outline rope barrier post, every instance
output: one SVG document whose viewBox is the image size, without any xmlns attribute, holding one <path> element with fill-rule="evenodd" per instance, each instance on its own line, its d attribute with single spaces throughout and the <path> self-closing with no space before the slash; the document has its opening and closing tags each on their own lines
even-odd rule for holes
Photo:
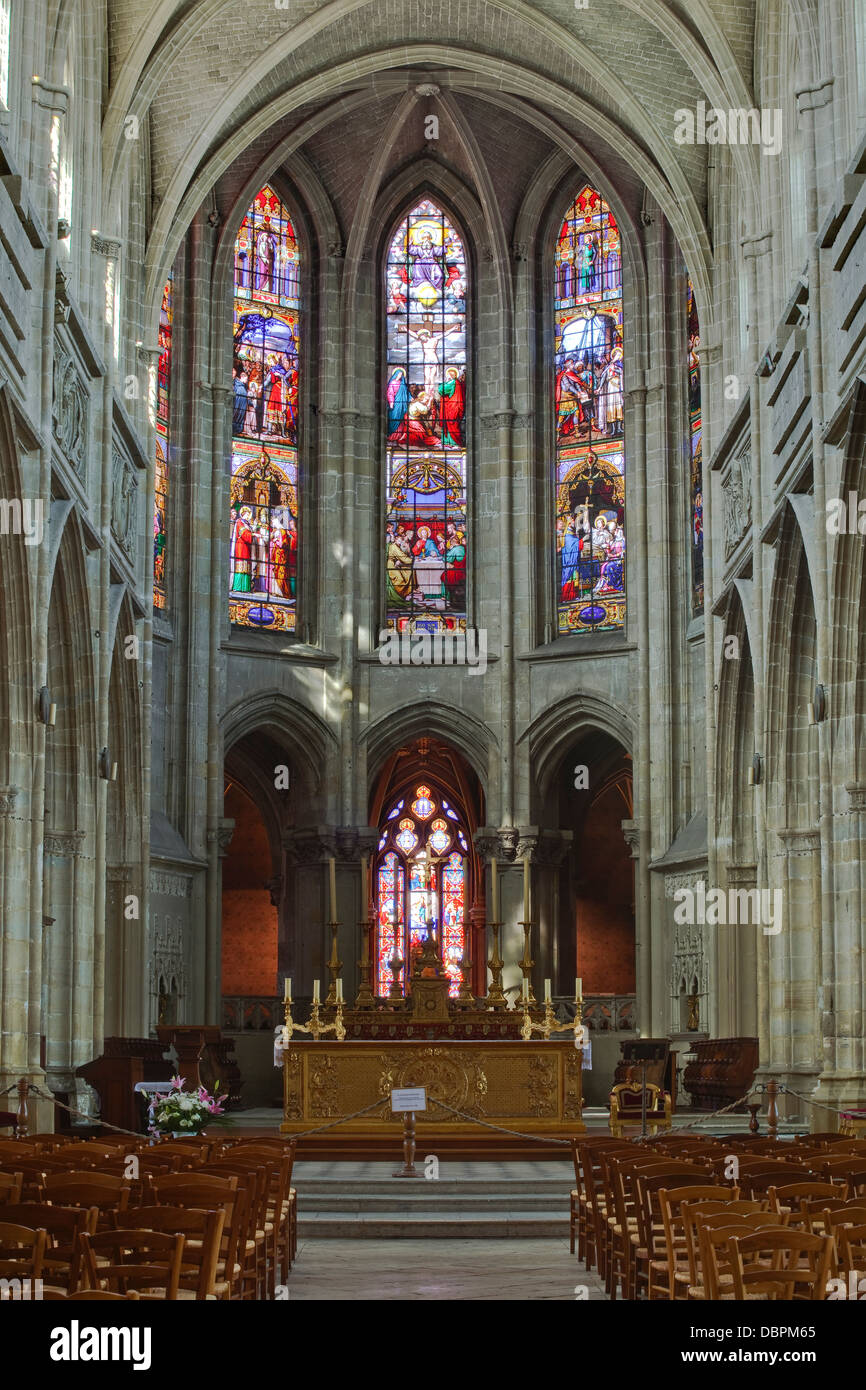
<svg viewBox="0 0 866 1390">
<path fill-rule="evenodd" d="M 17 1082 L 18 1096 L 18 1105 L 15 1129 L 15 1138 L 21 1140 L 26 1138 L 28 1134 L 28 1110 L 27 1106 L 28 1088 L 28 1081 L 21 1079 Z"/>
<path fill-rule="evenodd" d="M 415 1136 L 416 1130 L 414 1111 L 405 1111 L 403 1115 L 404 1124 L 403 1137 L 403 1146 L 404 1164 L 402 1169 L 393 1173 L 393 1177 L 404 1178 L 419 1178 L 414 1161 L 416 1146 Z"/>
</svg>

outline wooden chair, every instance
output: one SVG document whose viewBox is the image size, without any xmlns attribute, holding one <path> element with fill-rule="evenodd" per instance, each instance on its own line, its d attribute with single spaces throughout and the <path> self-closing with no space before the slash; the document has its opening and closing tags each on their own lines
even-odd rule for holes
<svg viewBox="0 0 866 1390">
<path fill-rule="evenodd" d="M 845 1184 L 848 1198 L 866 1195 L 866 1162 L 862 1157 L 856 1156 L 832 1158 L 824 1163 L 821 1168 L 822 1176 L 829 1182 Z"/>
<path fill-rule="evenodd" d="M 750 1168 L 744 1172 L 741 1165 L 739 1180 L 741 1189 L 747 1197 L 767 1196 L 770 1186 L 780 1186 L 809 1180 L 809 1172 L 792 1165 L 778 1163 L 771 1166 L 761 1166 L 757 1168 Z"/>
<path fill-rule="evenodd" d="M 702 1170 L 685 1161 L 661 1158 L 651 1153 L 638 1158 L 619 1159 L 612 1157 L 608 1164 L 613 1200 L 613 1213 L 607 1217 L 609 1236 L 609 1254 L 607 1274 L 607 1286 L 610 1297 L 615 1300 L 617 1284 L 621 1284 L 624 1298 L 635 1298 L 635 1267 L 633 1252 L 639 1247 L 636 1182 L 639 1175 L 673 1177 L 687 1175 L 693 1183 L 698 1183 L 703 1175 Z"/>
<path fill-rule="evenodd" d="M 663 1267 L 659 1261 L 651 1261 L 648 1297 L 675 1300 L 686 1295 L 689 1284 L 697 1281 L 690 1265 L 682 1215 L 683 1203 L 697 1208 L 704 1203 L 721 1203 L 721 1193 L 725 1194 L 725 1204 L 738 1198 L 738 1189 L 723 1189 L 716 1185 L 697 1185 L 659 1187 L 658 1202 L 661 1214 L 665 1243 L 665 1259 Z"/>
<path fill-rule="evenodd" d="M 709 1301 L 729 1300 L 735 1297 L 733 1271 L 728 1240 L 732 1234 L 746 1235 L 771 1228 L 781 1227 L 782 1218 L 778 1214 L 765 1211 L 751 1214 L 727 1212 L 714 1215 L 699 1215 L 695 1224 L 699 1257 L 699 1285 L 689 1288 L 688 1295 L 691 1300 L 702 1299 Z M 766 1270 L 766 1260 L 761 1265 Z"/>
<path fill-rule="evenodd" d="M 92 1235 L 84 1233 L 80 1238 L 84 1287 L 94 1289 L 105 1288 L 109 1291 L 125 1294 L 133 1287 L 141 1296 L 162 1300 L 177 1300 L 184 1245 L 184 1235 L 147 1230 L 130 1229 L 98 1232 Z"/>
<path fill-rule="evenodd" d="M 14 1203 L 20 1202 L 23 1183 L 23 1175 L 19 1172 L 12 1173 L 0 1171 L 0 1206 L 4 1206 L 7 1202 Z"/>
<path fill-rule="evenodd" d="M 686 1257 L 687 1275 L 685 1279 L 678 1277 L 675 1282 L 676 1298 L 681 1299 L 704 1299 L 706 1295 L 702 1283 L 699 1240 L 699 1226 L 708 1220 L 712 1223 L 718 1216 L 733 1222 L 742 1217 L 765 1213 L 766 1203 L 747 1199 L 723 1196 L 724 1189 L 716 1197 L 695 1202 L 682 1201 L 679 1214 Z M 715 1224 L 725 1224 L 723 1220 Z"/>
<path fill-rule="evenodd" d="M 81 1290 L 71 1293 L 43 1285 L 42 1296 L 43 1300 L 64 1301 L 136 1301 L 140 1300 L 140 1295 L 136 1290 L 131 1290 L 124 1294 L 98 1289 Z"/>
<path fill-rule="evenodd" d="M 248 1195 L 246 1186 L 240 1186 L 236 1176 L 181 1172 L 154 1179 L 152 1183 L 153 1194 L 156 1204 L 204 1210 L 223 1210 L 226 1214 L 216 1272 L 217 1283 L 224 1282 L 228 1287 L 227 1298 L 241 1297 L 242 1287 L 242 1264 L 249 1225 Z"/>
<path fill-rule="evenodd" d="M 851 1272 L 856 1272 L 862 1277 L 866 1276 L 866 1223 L 852 1224 L 843 1223 L 839 1225 L 836 1235 L 839 1271 L 846 1276 Z"/>
<path fill-rule="evenodd" d="M 844 1142 L 851 1137 L 837 1131 L 830 1132 L 828 1131 L 821 1132 L 815 1132 L 799 1134 L 794 1136 L 795 1142 L 803 1141 L 814 1144 L 821 1144 L 827 1146 L 832 1146 Z"/>
<path fill-rule="evenodd" d="M 296 1212 L 297 1206 L 296 1191 L 290 1186 L 297 1141 L 279 1145 L 259 1145 L 251 1141 L 244 1141 L 228 1150 L 228 1154 L 237 1153 L 246 1158 L 267 1163 L 274 1167 L 269 1190 L 267 1220 L 273 1227 L 273 1248 L 271 1256 L 275 1282 L 278 1269 L 281 1277 L 285 1281 L 296 1254 L 297 1230 Z"/>
<path fill-rule="evenodd" d="M 180 1161 L 180 1169 L 199 1166 L 209 1158 L 217 1144 L 216 1140 L 190 1137 L 182 1140 L 161 1140 L 149 1150 L 157 1158 L 176 1156 Z"/>
<path fill-rule="evenodd" d="M 604 1241 L 599 1239 L 599 1227 L 605 1218 L 608 1194 L 604 1186 L 604 1176 L 600 1159 L 600 1153 L 618 1151 L 625 1154 L 633 1152 L 634 1146 L 625 1141 L 615 1139 L 609 1136 L 589 1136 L 571 1141 L 575 1169 L 576 1189 L 571 1193 L 572 1206 L 577 1212 L 578 1253 L 589 1269 L 596 1267 L 604 1278 Z"/>
<path fill-rule="evenodd" d="M 7 1167 L 17 1167 L 17 1163 L 11 1163 L 10 1160 L 16 1160 L 20 1157 L 27 1157 L 32 1158 L 37 1157 L 40 1151 L 38 1146 L 27 1142 L 8 1139 L 0 1139 L 0 1166 Z"/>
<path fill-rule="evenodd" d="M 747 1235 L 730 1234 L 726 1245 L 733 1279 L 734 1297 L 739 1300 L 757 1296 L 773 1300 L 794 1298 L 798 1295 L 816 1301 L 826 1299 L 833 1245 L 832 1238 L 786 1228 L 760 1230 Z"/>
<path fill-rule="evenodd" d="M 182 1235 L 185 1239 L 177 1298 L 181 1300 L 211 1300 L 229 1297 L 229 1286 L 226 1280 L 217 1281 L 217 1269 L 220 1253 L 220 1246 L 226 1215 L 224 1208 L 209 1210 L 166 1205 L 129 1207 L 125 1217 L 131 1227 Z"/>
<path fill-rule="evenodd" d="M 808 1217 L 803 1208 L 803 1203 L 824 1199 L 834 1200 L 838 1195 L 838 1189 L 835 1184 L 827 1182 L 803 1181 L 770 1186 L 767 1190 L 770 1209 L 784 1215 L 788 1226 L 810 1229 Z"/>
<path fill-rule="evenodd" d="M 3 1207 L 3 1215 L 8 1221 L 26 1227 L 45 1230 L 48 1238 L 44 1259 L 44 1278 L 73 1290 L 78 1283 L 80 1268 L 80 1250 L 79 1237 L 82 1232 L 95 1232 L 98 1215 L 98 1208 L 65 1207 L 39 1203 L 21 1203 Z"/>
<path fill-rule="evenodd" d="M 0 1279 L 38 1280 L 42 1277 L 45 1252 L 48 1239 L 46 1230 L 3 1221 L 0 1225 Z"/>
<path fill-rule="evenodd" d="M 103 1144 L 97 1141 L 72 1142 L 64 1147 L 60 1156 L 66 1163 L 67 1168 L 82 1170 L 98 1168 L 102 1163 L 123 1157 L 131 1151 L 129 1145 L 117 1145 Z"/>
<path fill-rule="evenodd" d="M 673 1194 L 678 1190 L 714 1194 L 722 1189 L 695 1184 L 697 1173 L 670 1176 L 638 1172 L 636 1179 L 637 1199 L 636 1203 L 637 1237 L 633 1242 L 632 1258 L 634 1271 L 633 1294 L 638 1298 L 645 1289 L 647 1298 L 668 1298 L 676 1264 L 676 1249 L 670 1264 L 668 1258 L 667 1233 L 661 1203 L 661 1194 Z"/>
<path fill-rule="evenodd" d="M 38 1197 L 45 1175 L 50 1172 L 68 1172 L 68 1167 L 62 1161 L 58 1161 L 48 1156 L 36 1156 L 16 1159 L 16 1166 L 22 1178 L 22 1200 L 32 1200 Z"/>
<path fill-rule="evenodd" d="M 236 1176 L 239 1182 L 247 1185 L 251 1221 L 245 1244 L 245 1258 L 241 1261 L 243 1268 L 242 1283 L 246 1289 L 246 1297 L 267 1297 L 268 1283 L 275 1283 L 275 1276 L 269 1275 L 268 1256 L 271 1245 L 275 1243 L 275 1230 L 269 1218 L 269 1192 L 277 1160 L 261 1161 L 236 1157 L 212 1160 L 201 1168 L 201 1173 Z"/>
<path fill-rule="evenodd" d="M 101 1174 L 91 1170 L 46 1174 L 40 1192 L 40 1200 L 63 1206 L 97 1207 L 99 1213 L 97 1231 L 114 1226 L 116 1217 L 127 1209 L 130 1197 L 130 1186 L 122 1177 Z"/>
</svg>

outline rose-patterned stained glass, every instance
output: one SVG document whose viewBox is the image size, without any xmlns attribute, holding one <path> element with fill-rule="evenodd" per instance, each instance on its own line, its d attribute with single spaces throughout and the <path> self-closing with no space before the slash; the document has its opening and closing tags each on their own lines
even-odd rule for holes
<svg viewBox="0 0 866 1390">
<path fill-rule="evenodd" d="M 393 977 L 390 962 L 393 957 L 395 941 L 399 939 L 401 943 L 400 955 L 405 961 L 405 952 L 402 947 L 403 897 L 403 878 L 398 857 L 392 850 L 381 860 L 378 872 L 377 931 L 377 993 L 383 997 L 389 993 Z"/>
<path fill-rule="evenodd" d="M 454 997 L 458 993 L 462 977 L 461 961 L 463 957 L 465 937 L 464 927 L 465 911 L 465 859 L 456 851 L 449 858 L 443 869 L 442 877 L 443 899 L 442 953 L 446 971 L 451 981 L 448 993 Z"/>
<path fill-rule="evenodd" d="M 701 399 L 700 330 L 692 283 L 689 277 L 686 290 L 687 306 L 690 487 L 691 513 L 692 595 L 693 616 L 701 614 L 704 604 L 703 510 L 702 503 L 702 422 Z"/>
<path fill-rule="evenodd" d="M 558 632 L 562 634 L 623 629 L 625 618 L 625 489 L 623 436 L 623 348 L 621 240 L 617 223 L 607 204 L 597 191 L 587 186 L 576 196 L 561 225 L 555 250 L 554 282 L 555 368 L 556 531 Z"/>
<path fill-rule="evenodd" d="M 384 813 L 379 842 L 376 962 L 378 995 L 387 995 L 392 977 L 387 964 L 395 947 L 391 913 L 398 913 L 400 953 L 406 964 L 403 983 L 413 975 L 413 960 L 427 935 L 428 923 L 436 937 L 451 981 L 449 992 L 456 995 L 462 977 L 457 963 L 463 956 L 468 843 L 458 816 L 427 784 L 418 784 L 411 797 L 403 797 Z M 414 811 L 417 807 L 425 812 L 429 827 L 400 813 L 407 800 Z M 463 854 L 455 851 L 445 859 L 456 828 Z M 444 811 L 458 824 L 454 828 L 439 812 Z M 403 913 L 404 893 L 408 910 L 408 922 Z"/>
<path fill-rule="evenodd" d="M 385 562 L 387 627 L 402 630 L 442 631 L 466 629 L 467 527 L 466 343 L 467 263 L 462 239 L 441 208 L 427 198 L 413 206 L 391 237 L 385 269 L 386 353 L 383 406 L 387 415 Z"/>
<path fill-rule="evenodd" d="M 434 803 L 431 799 L 430 792 L 430 788 L 426 786 L 419 786 L 416 797 L 413 801 L 411 808 L 415 815 L 422 819 L 427 819 L 433 813 L 434 807 Z"/>
<path fill-rule="evenodd" d="M 166 515 L 169 491 L 169 436 L 172 338 L 173 319 L 172 278 L 170 274 L 163 289 L 158 330 L 158 347 L 156 429 L 156 465 L 155 469 L 153 602 L 156 609 L 165 609 L 167 601 L 166 572 L 166 546 L 167 540 Z"/>
<path fill-rule="evenodd" d="M 230 614 L 232 623 L 267 630 L 295 631 L 297 623 L 298 485 L 300 334 L 300 252 L 294 227 L 285 205 L 269 185 L 263 186 L 252 203 L 236 238 L 233 357 L 233 432 L 231 474 Z"/>
<path fill-rule="evenodd" d="M 428 838 L 428 845 L 436 855 L 442 855 L 450 843 L 451 837 L 446 822 L 440 818 L 431 823 L 431 832 Z"/>
<path fill-rule="evenodd" d="M 400 821 L 399 826 L 399 831 L 395 838 L 395 842 L 400 849 L 406 854 L 410 853 L 418 843 L 418 838 L 415 832 L 414 822 L 408 818 Z"/>
</svg>

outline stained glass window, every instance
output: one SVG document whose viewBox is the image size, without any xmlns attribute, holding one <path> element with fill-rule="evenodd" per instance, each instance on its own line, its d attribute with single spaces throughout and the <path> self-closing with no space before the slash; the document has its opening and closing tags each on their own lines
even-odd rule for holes
<svg viewBox="0 0 866 1390">
<path fill-rule="evenodd" d="M 407 976 L 411 980 L 414 953 L 424 944 L 429 927 L 437 941 L 444 968 L 450 980 L 449 993 L 456 996 L 462 980 L 461 964 L 465 941 L 468 843 L 462 829 L 457 831 L 463 854 L 453 848 L 453 826 L 437 813 L 445 805 L 432 787 L 421 783 L 410 798 L 404 798 L 386 813 L 379 842 L 376 965 L 376 991 L 381 997 L 389 994 L 392 981 L 391 961 L 397 940 L 400 956 L 406 964 L 402 977 L 404 993 Z M 407 799 L 414 814 L 395 820 Z"/>
<path fill-rule="evenodd" d="M 234 624 L 269 630 L 296 630 L 298 527 L 298 413 L 300 357 L 300 250 L 288 210 L 271 187 L 266 185 L 256 196 L 240 228 L 235 245 L 232 462 L 231 469 L 230 617 Z"/>
<path fill-rule="evenodd" d="M 391 238 L 385 270 L 386 326 L 385 406 L 387 413 L 387 510 L 385 532 L 386 626 L 393 629 L 439 631 L 464 629 L 466 625 L 467 529 L 466 342 L 467 268 L 463 241 L 443 211 L 427 198 L 412 208 Z"/>
<path fill-rule="evenodd" d="M 173 306 L 173 288 L 171 274 L 164 285 L 158 328 L 158 345 L 156 431 L 155 494 L 154 515 L 154 562 L 153 599 L 155 608 L 165 609 L 167 600 L 166 575 L 166 546 L 167 540 L 166 515 L 169 491 L 169 433 Z"/>
<path fill-rule="evenodd" d="M 567 210 L 558 234 L 554 262 L 556 506 L 557 549 L 558 629 L 560 634 L 623 629 L 625 616 L 625 487 L 623 443 L 623 351 L 621 238 L 614 216 L 599 193 L 587 185 Z"/>
<path fill-rule="evenodd" d="M 704 590 L 702 491 L 702 432 L 701 407 L 700 330 L 692 283 L 689 277 L 687 284 L 688 387 L 689 419 L 690 491 L 692 572 L 692 611 L 695 616 L 703 610 Z"/>
</svg>

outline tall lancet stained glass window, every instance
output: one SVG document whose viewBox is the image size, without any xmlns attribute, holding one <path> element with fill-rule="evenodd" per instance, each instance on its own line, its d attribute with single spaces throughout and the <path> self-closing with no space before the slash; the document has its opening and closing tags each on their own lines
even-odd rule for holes
<svg viewBox="0 0 866 1390">
<path fill-rule="evenodd" d="M 623 629 L 625 619 L 625 484 L 623 438 L 623 349 L 621 236 L 612 212 L 598 192 L 587 185 L 574 200 L 560 225 L 554 259 L 556 525 L 558 632 L 564 634 Z"/>
<path fill-rule="evenodd" d="M 449 995 L 456 996 L 462 980 L 467 896 L 468 841 L 462 819 L 448 801 L 431 785 L 420 781 L 410 793 L 391 804 L 381 833 L 378 847 L 375 887 L 377 924 L 375 994 L 388 997 L 392 985 L 394 950 L 405 964 L 401 976 L 401 994 L 414 974 L 414 960 L 430 930 L 449 981 Z"/>
<path fill-rule="evenodd" d="M 704 602 L 703 511 L 702 492 L 702 429 L 701 396 L 700 331 L 692 283 L 688 278 L 687 287 L 688 392 L 689 416 L 690 503 L 692 569 L 692 615 L 702 613 Z"/>
<path fill-rule="evenodd" d="M 431 199 L 423 199 L 403 219 L 390 241 L 385 269 L 386 323 L 385 405 L 387 420 L 385 551 L 386 624 L 389 629 L 434 632 L 466 628 L 467 557 L 467 450 L 466 427 L 467 379 L 467 264 L 463 241 L 445 213 Z"/>
<path fill-rule="evenodd" d="M 266 184 L 255 197 L 236 239 L 233 356 L 233 426 L 232 431 L 229 602 L 232 623 L 267 630 L 295 631 L 297 620 L 298 491 L 298 413 L 300 358 L 300 252 L 290 213 L 276 192 Z"/>
<path fill-rule="evenodd" d="M 169 433 L 173 308 L 172 296 L 173 292 L 172 277 L 168 277 L 163 290 L 158 329 L 157 397 L 156 412 L 156 450 L 155 471 L 153 600 L 154 608 L 165 609 L 167 602 L 166 571 L 166 547 L 167 541 L 166 518 L 169 493 Z"/>
</svg>

